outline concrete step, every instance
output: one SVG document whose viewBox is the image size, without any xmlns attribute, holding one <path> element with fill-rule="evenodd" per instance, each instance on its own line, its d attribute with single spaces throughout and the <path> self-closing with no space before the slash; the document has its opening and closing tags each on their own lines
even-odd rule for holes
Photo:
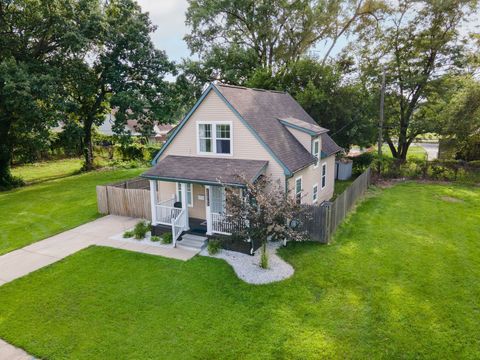
<svg viewBox="0 0 480 360">
<path fill-rule="evenodd" d="M 203 242 L 207 240 L 207 237 L 203 236 L 196 235 L 188 233 L 186 233 L 182 236 L 182 240 L 183 239 L 187 240 L 186 239 L 198 241 L 202 241 Z"/>
</svg>

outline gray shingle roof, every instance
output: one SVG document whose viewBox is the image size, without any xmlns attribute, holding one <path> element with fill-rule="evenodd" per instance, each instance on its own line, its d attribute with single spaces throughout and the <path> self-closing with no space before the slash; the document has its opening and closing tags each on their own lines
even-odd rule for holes
<svg viewBox="0 0 480 360">
<path fill-rule="evenodd" d="M 295 128 L 300 128 L 313 134 L 317 135 L 328 132 L 328 129 L 323 128 L 316 124 L 312 124 L 296 118 L 289 117 L 287 118 L 283 118 L 279 119 L 281 123 L 282 123 L 287 126 L 291 126 Z"/>
<path fill-rule="evenodd" d="M 316 126 L 316 123 L 305 111 L 288 93 L 282 92 L 261 90 L 221 84 L 214 85 L 227 100 L 238 112 L 242 117 L 255 131 L 279 159 L 288 169 L 289 171 L 293 172 L 315 162 L 315 158 L 296 139 L 280 122 L 278 119 L 283 118 L 294 118 Z"/>
<path fill-rule="evenodd" d="M 189 182 L 187 181 L 209 184 L 222 183 L 239 186 L 244 185 L 243 177 L 252 182 L 260 176 L 266 168 L 268 161 L 236 159 L 226 158 L 217 158 L 182 156 L 169 155 L 160 161 L 153 167 L 141 175 L 141 177 L 176 181 Z"/>
<path fill-rule="evenodd" d="M 325 154 L 325 157 L 332 155 L 339 152 L 343 150 L 344 149 L 337 145 L 334 141 L 328 134 L 324 133 L 322 135 L 321 133 L 322 145 L 322 153 Z"/>
</svg>

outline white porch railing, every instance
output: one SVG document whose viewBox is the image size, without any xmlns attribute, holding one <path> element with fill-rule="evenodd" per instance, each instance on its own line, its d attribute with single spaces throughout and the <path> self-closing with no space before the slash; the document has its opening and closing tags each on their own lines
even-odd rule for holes
<svg viewBox="0 0 480 360">
<path fill-rule="evenodd" d="M 174 248 L 176 243 L 176 242 L 179 237 L 184 230 L 184 228 L 186 220 L 186 211 L 183 209 L 179 209 L 180 211 L 178 215 L 173 219 L 171 223 L 172 227 L 172 235 L 173 242 L 172 244 Z"/>
<path fill-rule="evenodd" d="M 245 226 L 245 222 L 240 219 L 235 219 L 232 215 L 228 215 L 219 213 L 215 213 L 211 212 L 212 233 L 215 233 L 227 235 L 231 235 L 235 230 L 241 230 Z"/>
<path fill-rule="evenodd" d="M 167 225 L 171 225 L 173 220 L 178 217 L 182 209 L 174 207 L 175 199 L 171 199 L 162 201 L 156 205 L 156 222 L 160 224 Z"/>
</svg>

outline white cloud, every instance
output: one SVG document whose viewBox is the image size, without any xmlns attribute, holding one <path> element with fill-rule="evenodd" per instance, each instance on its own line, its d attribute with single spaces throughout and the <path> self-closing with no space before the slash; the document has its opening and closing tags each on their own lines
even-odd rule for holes
<svg viewBox="0 0 480 360">
<path fill-rule="evenodd" d="M 152 36 L 152 40 L 158 49 L 165 50 L 169 58 L 178 62 L 183 57 L 189 57 L 190 53 L 183 39 L 184 35 L 188 32 L 185 23 L 185 13 L 188 7 L 187 0 L 137 0 L 144 11 L 149 12 L 150 18 L 153 24 L 158 28 Z"/>
</svg>

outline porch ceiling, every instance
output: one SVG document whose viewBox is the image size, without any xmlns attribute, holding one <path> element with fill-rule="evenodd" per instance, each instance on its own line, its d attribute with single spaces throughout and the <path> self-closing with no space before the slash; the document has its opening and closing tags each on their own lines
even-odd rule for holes
<svg viewBox="0 0 480 360">
<path fill-rule="evenodd" d="M 143 178 L 177 182 L 198 183 L 208 185 L 215 185 L 224 184 L 232 186 L 245 186 L 244 178 L 251 182 L 255 181 L 259 176 L 263 174 L 268 164 L 268 161 L 256 160 L 250 160 L 223 158 L 195 157 L 170 155 L 160 161 L 153 167 L 141 175 Z"/>
</svg>

